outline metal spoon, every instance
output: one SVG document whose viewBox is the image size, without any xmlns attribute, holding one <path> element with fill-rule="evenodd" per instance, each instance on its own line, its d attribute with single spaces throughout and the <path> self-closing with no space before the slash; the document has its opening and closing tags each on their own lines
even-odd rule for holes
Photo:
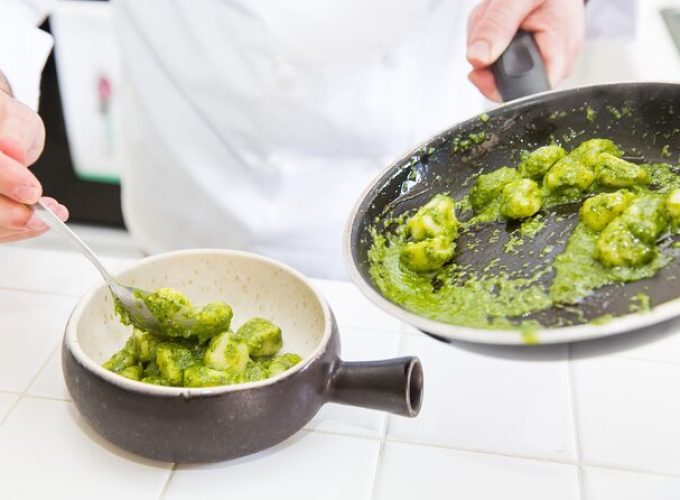
<svg viewBox="0 0 680 500">
<path fill-rule="evenodd" d="M 66 238 L 96 267 L 114 296 L 128 313 L 133 324 L 138 328 L 157 334 L 162 334 L 163 330 L 159 322 L 150 311 L 142 299 L 151 293 L 147 291 L 133 287 L 123 286 L 110 274 L 92 250 L 63 222 L 42 201 L 38 202 L 30 207 L 38 218 L 42 220 L 46 225 Z"/>
</svg>

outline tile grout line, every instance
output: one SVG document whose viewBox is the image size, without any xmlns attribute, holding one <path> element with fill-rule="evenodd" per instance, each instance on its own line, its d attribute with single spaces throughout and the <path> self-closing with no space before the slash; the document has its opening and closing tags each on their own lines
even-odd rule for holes
<svg viewBox="0 0 680 500">
<path fill-rule="evenodd" d="M 632 355 L 614 355 L 609 359 L 618 359 L 630 361 L 652 363 L 658 363 L 666 365 L 680 366 L 680 361 L 674 361 L 655 359 L 645 358 Z"/>
<path fill-rule="evenodd" d="M 442 444 L 437 444 L 414 441 L 402 438 L 388 438 L 389 442 L 393 443 L 427 447 L 465 453 L 469 453 L 489 456 L 493 457 L 510 458 L 525 460 L 536 462 L 548 463 L 574 466 L 579 464 L 574 460 L 544 457 L 532 455 L 524 455 L 507 452 L 495 451 L 457 446 Z"/>
<path fill-rule="evenodd" d="M 431 443 L 400 438 L 386 438 L 388 423 L 387 421 L 384 430 L 380 437 L 373 436 L 307 428 L 303 428 L 301 431 L 320 434 L 361 439 L 372 441 L 383 441 L 393 443 L 402 444 L 440 449 L 464 453 L 470 453 L 494 457 L 511 458 L 539 462 L 551 463 L 561 465 L 578 466 L 580 463 L 575 460 L 552 458 L 530 455 L 525 455 L 480 449 Z M 672 474 L 649 470 L 632 468 L 611 464 L 592 462 L 580 464 L 584 466 L 623 472 L 637 473 L 676 478 L 680 478 L 680 474 Z M 385 414 L 385 418 L 390 417 Z"/>
<path fill-rule="evenodd" d="M 22 400 L 23 396 L 20 394 L 18 394 L 16 400 L 12 403 L 8 409 L 7 413 L 1 418 L 0 419 L 0 428 L 1 428 L 18 405 L 21 400 Z"/>
<path fill-rule="evenodd" d="M 387 435 L 390 422 L 390 415 L 385 412 L 383 423 L 384 421 L 383 428 L 381 432 L 380 441 L 377 457 L 372 480 L 372 485 L 369 498 L 375 500 L 377 497 L 379 485 L 380 474 L 382 469 L 382 465 L 385 445 L 387 440 Z M 397 347 L 397 356 L 401 355 L 403 346 L 404 324 L 400 322 L 397 331 L 398 336 Z"/>
<path fill-rule="evenodd" d="M 86 291 L 81 294 L 64 292 L 52 291 L 45 290 L 41 289 L 35 289 L 16 287 L 0 286 L 0 291 L 4 291 L 16 293 L 16 292 L 23 293 L 36 294 L 66 298 L 76 299 L 82 296 Z"/>
<path fill-rule="evenodd" d="M 0 257 L 3 254 L 8 255 L 20 253 L 24 254 L 28 253 L 45 257 L 50 254 L 58 254 L 57 258 L 66 258 L 70 256 L 80 256 L 80 252 L 69 244 L 66 244 L 62 247 L 58 248 L 22 246 L 15 246 L 11 244 L 3 244 L 3 248 L 0 251 Z M 128 256 L 123 256 L 105 251 L 100 251 L 96 253 L 103 260 L 111 261 L 115 263 L 123 261 L 138 260 L 143 256 L 135 256 L 131 254 Z"/>
<path fill-rule="evenodd" d="M 384 418 L 384 422 L 383 429 L 381 434 L 375 468 L 374 467 L 371 489 L 369 499 L 374 500 L 377 498 L 378 484 L 382 467 L 382 462 L 384 453 L 384 449 L 386 441 L 386 435 L 390 420 L 389 415 L 385 413 Z"/>
<path fill-rule="evenodd" d="M 173 463 L 169 471 L 168 476 L 159 494 L 158 499 L 159 500 L 163 500 L 163 499 L 166 495 L 171 481 L 177 468 L 177 463 Z"/>
<path fill-rule="evenodd" d="M 0 389 L 0 394 L 3 394 L 13 396 L 20 396 L 22 392 L 18 392 L 10 390 Z"/>
<path fill-rule="evenodd" d="M 434 448 L 464 453 L 469 453 L 503 458 L 518 459 L 541 463 L 548 463 L 561 465 L 591 467 L 596 468 L 621 472 L 636 473 L 671 478 L 680 479 L 680 473 L 676 474 L 656 471 L 649 469 L 638 469 L 614 464 L 610 464 L 598 462 L 581 462 L 581 464 L 573 460 L 566 460 L 528 455 L 523 455 L 486 450 L 453 446 L 449 445 L 426 443 L 400 438 L 388 438 L 387 441 L 391 443 L 401 444 Z"/>
<path fill-rule="evenodd" d="M 67 399 L 55 397 L 47 396 L 36 395 L 28 393 L 27 393 L 23 395 L 24 398 L 31 399 L 43 400 L 69 403 L 73 403 L 72 399 Z"/>
<path fill-rule="evenodd" d="M 568 387 L 570 402 L 569 406 L 570 410 L 573 430 L 573 436 L 575 447 L 575 454 L 577 470 L 577 476 L 579 491 L 579 496 L 580 500 L 586 500 L 584 480 L 584 472 L 582 463 L 581 448 L 581 436 L 577 412 L 576 386 L 574 377 L 573 356 L 572 357 L 573 344 L 569 343 L 567 346 L 567 369 Z"/>
<path fill-rule="evenodd" d="M 406 323 L 400 320 L 399 325 L 399 333 L 403 335 L 408 337 L 417 336 L 423 335 L 423 332 L 419 330 L 415 329 L 415 327 L 411 327 Z"/>
<path fill-rule="evenodd" d="M 640 474 L 644 474 L 654 476 L 676 479 L 680 479 L 680 473 L 676 474 L 642 469 L 636 469 L 632 467 L 628 467 L 619 465 L 594 462 L 590 462 L 582 464 L 588 467 L 606 470 L 629 473 Z"/>
<path fill-rule="evenodd" d="M 322 429 L 317 429 L 304 427 L 297 432 L 308 432 L 318 434 L 335 436 L 340 437 L 347 437 L 367 440 L 372 441 L 379 441 L 383 438 L 364 434 L 354 434 L 342 432 L 331 431 Z"/>
<path fill-rule="evenodd" d="M 61 343 L 58 343 L 54 350 L 48 355 L 46 359 L 37 371 L 36 373 L 27 385 L 22 393 L 24 396 L 29 396 L 28 392 L 34 384 L 39 376 L 45 368 L 55 354 L 59 351 L 61 347 Z"/>
<path fill-rule="evenodd" d="M 15 402 L 11 405 L 9 409 L 5 415 L 0 421 L 0 426 L 2 426 L 13 412 L 21 401 L 28 396 L 27 393 L 29 389 L 35 382 L 41 373 L 45 368 L 53 356 L 59 348 L 58 345 L 47 357 L 23 390 L 18 396 Z"/>
</svg>

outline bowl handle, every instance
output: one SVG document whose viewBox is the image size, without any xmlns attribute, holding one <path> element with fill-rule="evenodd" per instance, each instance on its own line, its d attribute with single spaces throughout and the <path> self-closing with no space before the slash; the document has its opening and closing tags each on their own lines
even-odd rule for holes
<svg viewBox="0 0 680 500">
<path fill-rule="evenodd" d="M 332 376 L 328 401 L 343 404 L 386 411 L 403 416 L 414 417 L 419 413 L 422 401 L 423 383 L 423 375 L 422 366 L 418 357 L 402 357 L 387 360 L 360 362 L 349 362 L 341 361 L 337 364 Z"/>
</svg>

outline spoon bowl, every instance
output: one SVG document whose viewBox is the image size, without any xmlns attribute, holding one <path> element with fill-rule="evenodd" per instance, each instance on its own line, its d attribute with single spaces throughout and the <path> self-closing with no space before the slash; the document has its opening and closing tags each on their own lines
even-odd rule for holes
<svg viewBox="0 0 680 500">
<path fill-rule="evenodd" d="M 163 332 L 162 326 L 149 309 L 143 299 L 151 293 L 138 288 L 121 285 L 108 271 L 90 247 L 86 244 L 47 206 L 41 200 L 30 207 L 35 214 L 50 228 L 62 236 L 84 255 L 94 265 L 108 286 L 118 306 L 126 312 L 132 324 L 138 328 L 162 336 Z M 187 323 L 187 327 L 191 328 L 191 323 Z"/>
</svg>

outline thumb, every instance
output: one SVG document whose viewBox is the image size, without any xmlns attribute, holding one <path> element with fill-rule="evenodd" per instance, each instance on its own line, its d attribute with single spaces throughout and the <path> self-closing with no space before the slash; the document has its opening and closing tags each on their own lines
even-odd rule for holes
<svg viewBox="0 0 680 500">
<path fill-rule="evenodd" d="M 497 60 L 507 47 L 522 23 L 538 5 L 541 1 L 535 0 L 487 0 L 486 5 L 481 14 L 475 19 L 471 19 L 471 24 L 469 30 L 467 54 L 467 59 L 475 69 L 487 67 Z"/>
</svg>

